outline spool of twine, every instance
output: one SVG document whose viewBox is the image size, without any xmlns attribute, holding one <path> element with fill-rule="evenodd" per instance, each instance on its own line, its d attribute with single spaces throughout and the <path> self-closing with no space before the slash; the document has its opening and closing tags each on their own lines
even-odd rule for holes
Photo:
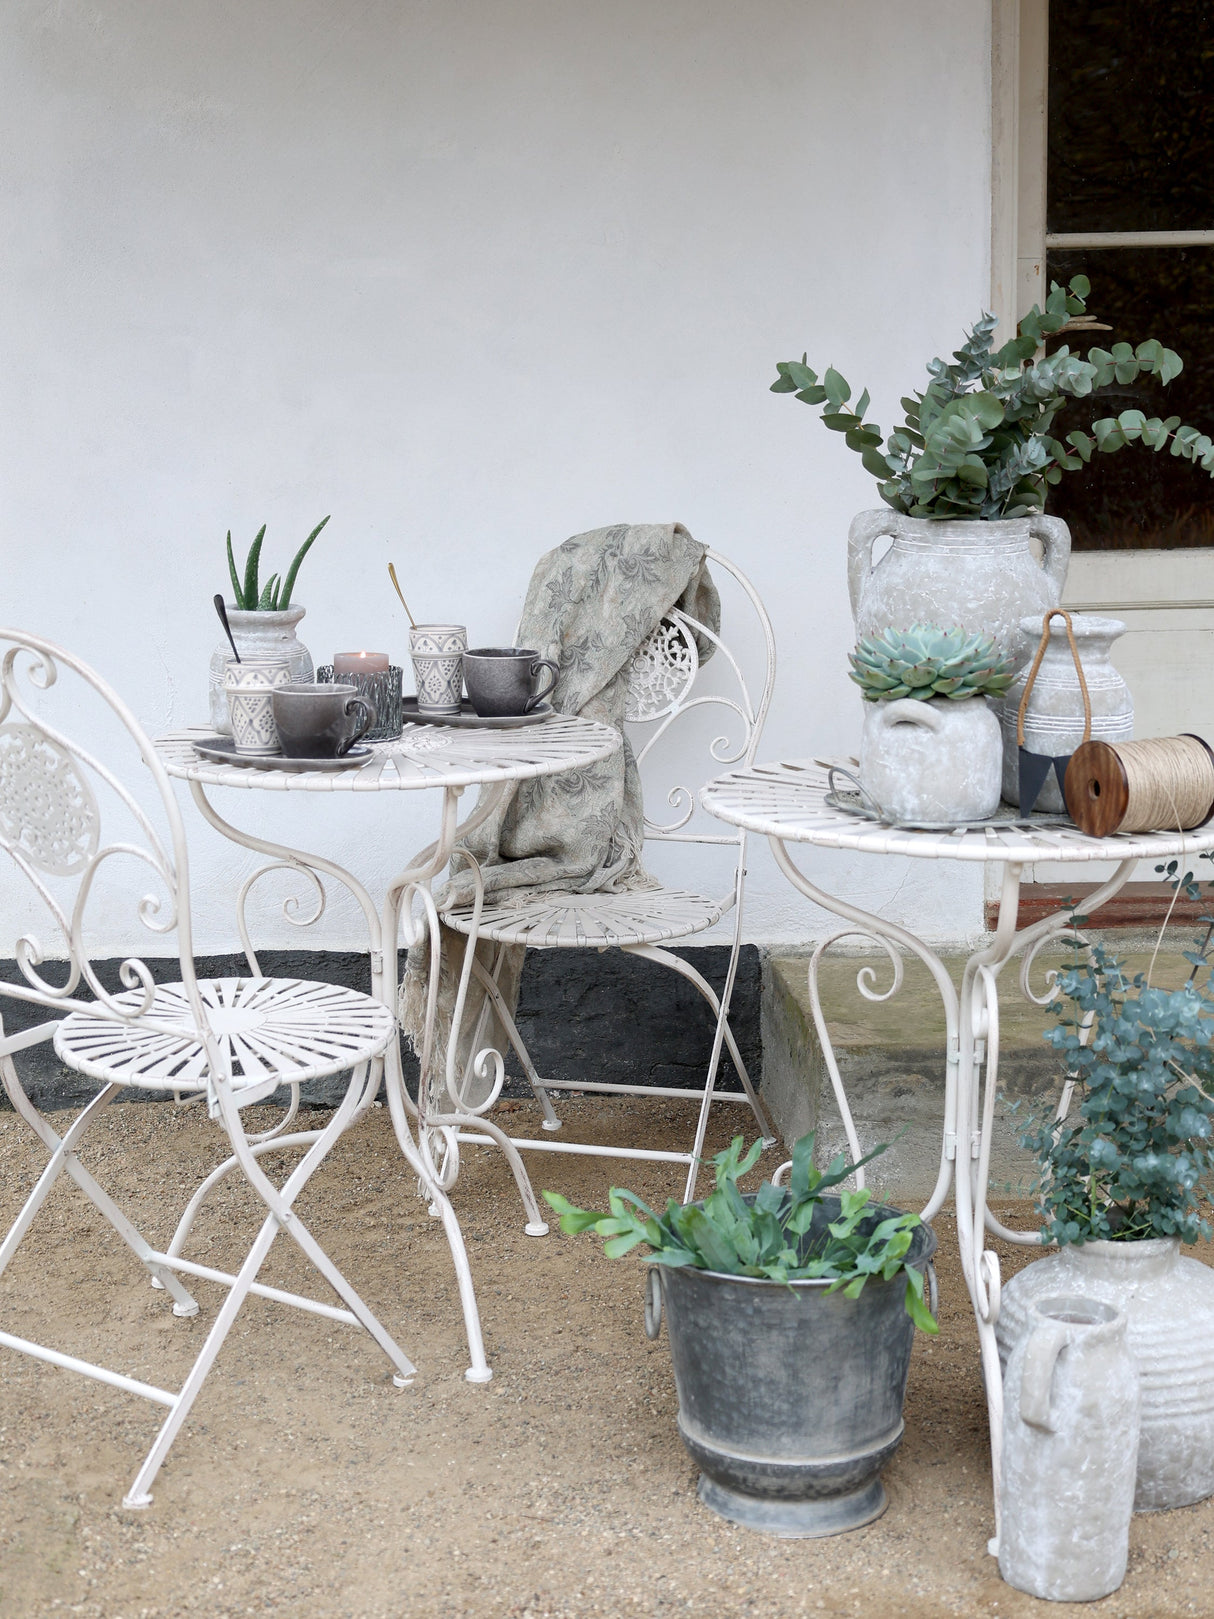
<svg viewBox="0 0 1214 1619">
<path fill-rule="evenodd" d="M 1141 832 L 1159 829 L 1191 829 L 1205 823 L 1214 811 L 1214 752 L 1204 740 L 1192 733 L 1171 737 L 1113 743 L 1087 740 L 1074 752 L 1065 775 L 1065 796 L 1069 814 L 1084 833 L 1099 837 L 1116 832 Z"/>
</svg>

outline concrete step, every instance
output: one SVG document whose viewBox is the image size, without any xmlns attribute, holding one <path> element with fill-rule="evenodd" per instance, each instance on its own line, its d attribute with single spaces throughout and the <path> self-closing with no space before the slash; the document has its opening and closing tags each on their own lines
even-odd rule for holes
<svg viewBox="0 0 1214 1619">
<path fill-rule="evenodd" d="M 819 980 L 822 1005 L 861 1144 L 866 1151 L 883 1141 L 892 1144 L 868 1169 L 869 1184 L 883 1197 L 912 1207 L 927 1200 L 935 1184 L 940 1161 L 944 1095 L 945 1021 L 939 995 L 929 971 L 916 957 L 905 958 L 903 987 L 886 1001 L 868 1001 L 857 987 L 858 972 L 872 973 L 871 991 L 887 992 L 894 976 L 887 957 L 838 956 L 822 961 Z M 788 1144 L 809 1130 L 817 1130 L 817 1161 L 824 1165 L 837 1151 L 847 1151 L 845 1136 L 812 1017 L 807 980 L 808 956 L 774 954 L 765 958 L 762 989 L 763 1096 Z M 1042 1037 L 1053 1021 L 1048 1011 L 1021 996 L 1018 960 L 1006 968 L 1000 982 L 1000 1057 L 991 1168 L 991 1192 L 1001 1197 L 1028 1198 L 1035 1178 L 1035 1164 L 1017 1142 L 1031 1114 L 1056 1106 L 1063 1079 L 1059 1058 Z M 1178 950 L 1170 949 L 1156 958 L 1151 982 L 1168 989 L 1181 986 L 1192 970 Z M 1069 964 L 1070 952 L 1039 957 L 1032 982 L 1037 994 L 1046 991 L 1046 971 Z M 1148 971 L 1150 951 L 1125 955 L 1130 971 Z M 954 983 L 959 983 L 964 957 L 945 958 Z"/>
</svg>

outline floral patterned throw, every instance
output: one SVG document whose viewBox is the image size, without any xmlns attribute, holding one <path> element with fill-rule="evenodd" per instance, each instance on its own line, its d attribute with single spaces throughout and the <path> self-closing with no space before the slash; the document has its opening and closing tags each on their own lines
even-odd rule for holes
<svg viewBox="0 0 1214 1619">
<path fill-rule="evenodd" d="M 618 524 L 574 536 L 539 560 L 530 583 L 516 641 L 557 662 L 561 673 L 549 700 L 558 711 L 597 720 L 622 732 L 632 657 L 664 616 L 676 605 L 715 632 L 719 629 L 720 599 L 704 562 L 705 548 L 677 524 Z M 468 837 L 467 845 L 482 868 L 486 896 L 535 892 L 618 892 L 656 886 L 642 865 L 643 811 L 639 771 L 626 737 L 621 750 L 598 765 L 519 783 L 491 818 Z M 433 1072 L 442 1069 L 464 944 L 464 937 L 444 927 Z M 428 982 L 429 944 L 427 940 L 410 950 L 399 1008 L 405 1032 L 420 1052 Z M 500 948 L 482 939 L 477 957 L 489 970 L 497 960 L 496 980 L 509 1008 L 514 1009 L 525 950 L 520 946 Z M 438 901 L 439 911 L 472 902 L 473 877 L 457 865 Z M 483 993 L 472 978 L 460 1047 L 469 1045 L 477 1026 Z M 505 1055 L 504 1034 L 495 1022 L 487 1037 L 483 1026 L 476 1047 L 494 1045 Z M 464 1094 L 473 1104 L 489 1085 L 472 1079 Z M 700 638 L 700 660 L 712 656 L 712 643 Z M 469 1054 L 461 1048 L 456 1072 L 461 1072 Z"/>
</svg>

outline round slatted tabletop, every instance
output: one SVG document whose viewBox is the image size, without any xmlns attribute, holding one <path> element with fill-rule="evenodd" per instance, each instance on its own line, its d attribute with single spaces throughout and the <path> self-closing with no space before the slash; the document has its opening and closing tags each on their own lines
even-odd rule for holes
<svg viewBox="0 0 1214 1619">
<path fill-rule="evenodd" d="M 1018 823 L 1010 809 L 1006 817 L 946 830 L 907 829 L 853 815 L 826 802 L 831 790 L 827 765 L 813 758 L 764 764 L 720 776 L 700 791 L 701 807 L 724 822 L 785 842 L 799 842 L 843 850 L 976 862 L 997 861 L 1021 864 L 1048 862 L 1107 862 L 1195 855 L 1214 848 L 1214 821 L 1190 831 L 1158 831 L 1089 837 L 1074 826 L 1048 816 L 1028 827 Z"/>
<path fill-rule="evenodd" d="M 291 771 L 217 762 L 201 757 L 193 743 L 214 734 L 204 727 L 170 733 L 154 742 L 157 753 L 169 775 L 211 786 L 292 792 L 354 793 L 470 786 L 540 777 L 583 768 L 610 757 L 621 746 L 618 732 L 598 722 L 559 714 L 539 725 L 516 729 L 459 729 L 434 725 L 407 725 L 399 739 L 370 745 L 371 756 L 363 766 L 337 771 Z"/>
</svg>

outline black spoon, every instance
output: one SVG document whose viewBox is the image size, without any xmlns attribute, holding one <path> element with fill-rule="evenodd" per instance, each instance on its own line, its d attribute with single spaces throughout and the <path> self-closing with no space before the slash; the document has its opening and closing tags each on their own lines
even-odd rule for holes
<svg viewBox="0 0 1214 1619">
<path fill-rule="evenodd" d="M 242 661 L 230 627 L 223 597 L 221 593 L 217 593 L 213 598 L 216 611 L 233 651 L 234 657 L 238 663 Z"/>
</svg>

